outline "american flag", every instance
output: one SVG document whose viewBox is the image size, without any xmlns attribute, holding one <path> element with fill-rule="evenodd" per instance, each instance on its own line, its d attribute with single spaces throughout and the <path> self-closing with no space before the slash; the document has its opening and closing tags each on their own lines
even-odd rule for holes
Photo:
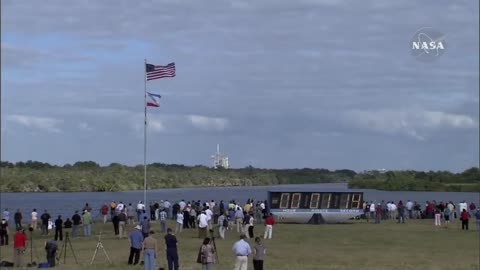
<svg viewBox="0 0 480 270">
<path fill-rule="evenodd" d="M 147 81 L 167 77 L 175 77 L 175 63 L 173 62 L 165 66 L 160 65 L 146 64 L 146 75 Z"/>
</svg>

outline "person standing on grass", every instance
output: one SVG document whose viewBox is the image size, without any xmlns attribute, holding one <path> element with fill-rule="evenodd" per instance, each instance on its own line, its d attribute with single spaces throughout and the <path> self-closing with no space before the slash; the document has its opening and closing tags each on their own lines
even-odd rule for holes
<svg viewBox="0 0 480 270">
<path fill-rule="evenodd" d="M 117 215 L 118 217 L 118 221 L 119 221 L 118 225 L 119 231 L 119 235 L 118 235 L 120 239 L 123 238 L 124 234 L 126 234 L 125 232 L 126 228 L 127 216 L 125 212 L 126 211 L 122 211 Z"/>
<path fill-rule="evenodd" d="M 126 212 L 128 220 L 128 224 L 131 225 L 129 224 L 134 224 L 134 218 L 135 210 L 131 203 L 129 203 L 129 204 L 126 208 Z"/>
<path fill-rule="evenodd" d="M 81 222 L 81 216 L 77 213 L 79 212 L 77 209 L 72 217 L 73 226 L 72 227 L 72 235 L 73 237 L 77 237 L 79 234 L 79 229 Z"/>
<path fill-rule="evenodd" d="M 179 261 L 177 247 L 177 240 L 171 228 L 167 228 L 167 235 L 165 235 L 166 253 L 167 261 L 169 270 L 179 270 Z"/>
<path fill-rule="evenodd" d="M 7 224 L 9 222 L 10 214 L 9 210 L 7 209 L 9 208 L 5 208 L 5 209 L 2 215 L 2 218 L 6 220 Z"/>
<path fill-rule="evenodd" d="M 255 219 L 253 218 L 253 214 L 251 211 L 250 217 L 248 221 L 249 224 L 247 233 L 249 238 L 253 238 L 254 236 L 254 231 Z"/>
<path fill-rule="evenodd" d="M 363 203 L 363 210 L 365 218 L 367 223 L 369 223 L 369 216 L 370 206 L 365 200 Z"/>
<path fill-rule="evenodd" d="M 466 208 L 464 208 L 460 215 L 460 219 L 462 222 L 462 230 L 468 230 L 469 224 L 469 222 L 470 214 L 468 213 Z"/>
<path fill-rule="evenodd" d="M 237 227 L 237 233 L 242 233 L 244 232 L 243 227 L 243 221 L 244 217 L 243 210 L 239 207 L 237 207 L 235 211 L 235 220 Z"/>
<path fill-rule="evenodd" d="M 219 216 L 218 221 L 217 219 L 217 223 L 219 230 L 219 235 L 221 239 L 225 239 L 225 231 L 227 230 L 228 226 L 228 220 L 226 214 L 226 212 L 223 212 L 223 214 Z"/>
<path fill-rule="evenodd" d="M 242 233 L 240 236 L 240 240 L 234 243 L 232 250 L 236 256 L 234 270 L 247 270 L 248 266 L 248 256 L 252 253 L 250 245 L 243 239 L 246 239 L 246 235 Z"/>
<path fill-rule="evenodd" d="M 204 239 L 207 235 L 207 230 L 208 224 L 207 217 L 205 213 L 205 211 L 201 211 L 201 214 L 197 217 L 198 223 L 198 230 L 199 232 L 198 237 L 202 239 Z"/>
<path fill-rule="evenodd" d="M 176 221 L 175 234 L 178 234 L 182 232 L 184 221 L 184 216 L 182 211 L 178 211 L 176 217 Z"/>
<path fill-rule="evenodd" d="M 161 209 L 159 215 L 159 219 L 161 231 L 161 233 L 165 233 L 166 232 L 166 228 L 167 216 L 167 211 L 166 213 L 165 209 Z"/>
<path fill-rule="evenodd" d="M 131 265 L 135 265 L 139 263 L 141 248 L 142 250 L 142 243 L 144 239 L 141 229 L 142 229 L 140 225 L 136 225 L 136 226 L 132 232 L 130 232 L 129 236 L 130 248 L 130 252 L 128 260 L 128 264 Z"/>
<path fill-rule="evenodd" d="M 201 261 L 202 266 L 202 270 L 214 270 L 215 258 L 215 250 L 212 244 L 211 243 L 211 239 L 207 236 L 204 240 L 200 249 Z"/>
<path fill-rule="evenodd" d="M 213 213 L 209 206 L 207 206 L 205 212 L 205 213 L 207 217 L 207 219 L 208 229 L 212 229 L 213 227 Z"/>
<path fill-rule="evenodd" d="M 435 208 L 435 226 L 441 226 L 441 213 L 439 208 Z"/>
<path fill-rule="evenodd" d="M 478 209 L 477 210 L 475 214 L 476 219 L 477 231 L 479 231 L 480 233 L 480 208 Z"/>
<path fill-rule="evenodd" d="M 36 210 L 37 209 L 33 209 L 33 210 L 31 214 L 31 226 L 35 231 L 37 228 L 38 214 Z"/>
<path fill-rule="evenodd" d="M 14 251 L 14 266 L 17 267 L 22 267 L 24 266 L 23 261 L 24 254 L 26 249 L 28 239 L 23 229 L 18 228 L 16 233 L 14 236 L 14 247 L 13 245 Z"/>
<path fill-rule="evenodd" d="M 253 266 L 254 270 L 263 270 L 264 257 L 266 253 L 266 250 L 261 241 L 261 239 L 260 237 L 256 237 L 255 240 L 255 245 L 253 249 Z"/>
<path fill-rule="evenodd" d="M 196 227 L 196 221 L 197 213 L 194 206 L 192 206 L 190 210 L 189 217 L 189 224 L 190 228 L 191 228 L 195 229 Z"/>
<path fill-rule="evenodd" d="M 0 226 L 0 246 L 7 245 L 8 245 L 9 239 L 8 232 L 9 234 L 8 223 L 5 219 L 2 219 Z"/>
<path fill-rule="evenodd" d="M 63 242 L 63 221 L 61 217 L 61 215 L 59 215 L 57 219 L 55 221 L 55 234 L 54 239 L 56 242 L 59 238 L 61 242 L 62 240 Z"/>
<path fill-rule="evenodd" d="M 451 215 L 450 210 L 447 206 L 444 210 L 444 212 L 445 226 L 447 227 L 450 222 L 450 217 Z"/>
<path fill-rule="evenodd" d="M 449 208 L 450 216 L 450 220 L 452 220 L 452 221 L 456 218 L 456 214 L 455 209 L 456 208 L 453 202 L 451 201 L 450 200 L 448 204 L 447 205 L 448 210 Z"/>
<path fill-rule="evenodd" d="M 150 225 L 150 221 L 147 216 L 144 216 L 144 218 L 142 222 L 140 224 L 142 227 L 142 233 L 144 237 L 144 238 L 148 237 L 150 230 L 151 226 Z"/>
<path fill-rule="evenodd" d="M 383 210 L 381 204 L 382 203 L 378 203 L 376 206 L 375 211 L 375 224 L 380 224 L 381 219 Z"/>
<path fill-rule="evenodd" d="M 15 227 L 18 228 L 22 228 L 22 219 L 23 217 L 21 211 L 20 213 L 20 209 L 17 209 L 16 213 L 14 215 Z"/>
<path fill-rule="evenodd" d="M 264 239 L 270 239 L 272 238 L 273 226 L 275 223 L 275 219 L 274 221 L 273 215 L 271 212 L 268 217 L 265 220 L 265 226 Z"/>
<path fill-rule="evenodd" d="M 412 212 L 414 204 L 413 203 L 411 200 L 408 200 L 405 206 L 406 206 L 407 214 L 407 218 L 412 220 L 413 216 Z"/>
<path fill-rule="evenodd" d="M 371 219 L 373 220 L 375 217 L 375 202 L 371 201 L 370 202 L 368 205 L 369 207 L 369 211 L 368 213 Z"/>
<path fill-rule="evenodd" d="M 144 270 L 156 270 L 156 261 L 158 248 L 157 244 L 157 240 L 153 237 L 154 231 L 149 231 L 149 236 L 145 238 L 143 242 L 144 254 Z"/>
<path fill-rule="evenodd" d="M 405 223 L 405 208 L 403 204 L 402 200 L 400 200 L 397 207 L 398 215 L 398 223 Z"/>
<path fill-rule="evenodd" d="M 48 223 L 51 217 L 47 210 L 45 209 L 44 213 L 42 214 L 40 218 L 42 221 L 42 235 L 48 235 Z"/>
<path fill-rule="evenodd" d="M 471 202 L 469 206 L 470 214 L 472 216 L 474 216 L 476 213 L 476 208 L 477 208 L 475 204 L 473 203 L 475 202 Z"/>
<path fill-rule="evenodd" d="M 82 222 L 84 229 L 84 235 L 87 236 L 91 236 L 92 217 L 88 210 L 84 210 L 84 214 L 82 216 Z"/>
<path fill-rule="evenodd" d="M 100 211 L 101 216 L 102 215 L 103 222 L 105 225 L 107 221 L 108 211 L 108 207 L 106 203 L 105 203 L 101 206 Z"/>
<path fill-rule="evenodd" d="M 112 224 L 114 228 L 114 232 L 115 236 L 118 236 L 119 234 L 119 216 L 116 214 L 115 213 L 112 217 Z"/>
</svg>

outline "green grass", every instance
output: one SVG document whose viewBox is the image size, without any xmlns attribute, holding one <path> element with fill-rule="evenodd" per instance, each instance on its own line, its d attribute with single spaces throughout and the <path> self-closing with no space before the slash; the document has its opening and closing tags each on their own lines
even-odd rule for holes
<svg viewBox="0 0 480 270">
<path fill-rule="evenodd" d="M 449 228 L 433 226 L 433 220 L 407 220 L 407 224 L 398 224 L 390 221 L 379 224 L 367 224 L 363 221 L 356 221 L 349 224 L 323 225 L 278 224 L 274 228 L 273 239 L 264 241 L 267 251 L 265 262 L 265 269 L 279 269 L 283 270 L 294 269 L 304 270 L 338 269 L 398 270 L 419 269 L 425 270 L 450 269 L 467 270 L 472 269 L 479 270 L 479 249 L 480 235 L 475 226 L 475 222 L 473 218 L 470 222 L 471 231 L 462 231 L 458 220 L 450 224 Z M 97 234 L 103 230 L 102 242 L 108 254 L 113 261 L 113 265 L 107 264 L 103 252 L 99 252 L 93 265 L 90 263 L 97 244 L 97 237 L 82 237 L 70 239 L 80 264 L 76 265 L 69 247 L 67 251 L 67 264 L 61 264 L 57 269 L 144 269 L 140 266 L 127 266 L 129 247 L 127 239 L 119 240 L 114 237 L 112 224 L 95 224 L 92 231 Z M 201 269 L 200 265 L 195 262 L 198 249 L 202 241 L 196 237 L 197 230 L 185 230 L 178 236 L 179 244 L 180 269 Z M 233 269 L 234 259 L 231 249 L 233 242 L 238 239 L 238 233 L 231 231 L 227 231 L 227 240 L 216 239 L 219 261 L 216 270 Z M 34 261 L 46 261 L 43 246 L 47 237 L 40 236 L 38 232 L 34 232 L 34 247 L 39 255 L 34 257 Z M 12 244 L 6 248 L 0 248 L 1 259 L 12 260 Z M 162 244 L 162 250 L 157 260 L 157 267 L 162 266 L 167 267 Z M 254 234 L 263 234 L 264 225 L 256 225 Z M 30 262 L 30 252 L 28 248 L 25 259 Z M 157 233 L 156 236 L 163 245 L 163 237 Z M 154 223 L 153 228 L 159 231 L 159 223 Z M 251 264 L 248 269 L 253 269 Z"/>
</svg>

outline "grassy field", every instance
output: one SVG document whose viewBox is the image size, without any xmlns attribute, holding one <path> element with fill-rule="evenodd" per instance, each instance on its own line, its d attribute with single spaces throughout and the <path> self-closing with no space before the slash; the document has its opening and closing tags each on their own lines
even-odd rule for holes
<svg viewBox="0 0 480 270">
<path fill-rule="evenodd" d="M 480 235 L 475 226 L 475 222 L 473 218 L 470 222 L 471 231 L 462 231 L 458 220 L 450 224 L 449 228 L 433 226 L 433 220 L 407 220 L 407 224 L 398 224 L 390 221 L 379 224 L 368 224 L 364 221 L 354 221 L 348 224 L 324 225 L 290 225 L 279 224 L 274 227 L 273 239 L 263 242 L 267 249 L 267 255 L 265 261 L 265 269 L 271 270 L 306 269 L 316 270 L 325 269 L 365 269 L 372 270 L 397 269 L 401 270 L 416 269 L 428 270 L 447 269 L 456 269 L 460 270 L 479 269 L 479 249 Z M 93 234 L 103 231 L 102 242 L 108 254 L 113 261 L 112 265 L 108 264 L 102 251 L 100 250 L 92 266 L 90 263 L 96 247 L 98 237 L 81 237 L 70 239 L 80 264 L 76 265 L 69 247 L 67 250 L 67 262 L 63 265 L 63 257 L 57 269 L 143 269 L 143 266 L 128 266 L 129 243 L 127 239 L 118 240 L 114 237 L 112 223 L 94 225 Z M 184 230 L 178 237 L 179 243 L 180 269 L 201 269 L 201 265 L 195 262 L 198 249 L 202 241 L 196 237 L 197 230 Z M 219 270 L 233 269 L 234 259 L 231 249 L 233 242 L 238 239 L 238 233 L 231 231 L 227 231 L 227 240 L 216 239 L 219 261 L 215 268 Z M 46 261 L 43 246 L 47 237 L 41 236 L 39 232 L 34 232 L 34 261 Z M 6 248 L 1 246 L 0 253 L 1 259 L 12 261 L 12 244 Z M 157 260 L 157 268 L 161 266 L 166 267 L 166 261 L 162 244 L 162 251 Z M 263 234 L 264 225 L 256 225 L 254 234 Z M 30 248 L 26 252 L 25 260 L 30 262 Z M 163 236 L 157 233 L 156 237 L 163 245 Z M 152 227 L 158 232 L 160 226 L 156 222 Z M 251 264 L 248 269 L 253 269 Z"/>
</svg>

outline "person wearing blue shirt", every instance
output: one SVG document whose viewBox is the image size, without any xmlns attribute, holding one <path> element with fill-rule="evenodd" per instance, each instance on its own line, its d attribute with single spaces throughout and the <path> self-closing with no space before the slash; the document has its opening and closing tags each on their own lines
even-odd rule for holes
<svg viewBox="0 0 480 270">
<path fill-rule="evenodd" d="M 140 255 L 144 238 L 142 233 L 141 231 L 142 229 L 140 225 L 137 225 L 133 231 L 129 234 L 130 248 L 130 253 L 128 261 L 128 264 L 131 265 L 131 264 L 135 265 L 139 263 Z"/>
<path fill-rule="evenodd" d="M 248 264 L 248 256 L 252 253 L 251 248 L 249 244 L 245 241 L 246 235 L 242 233 L 240 236 L 240 240 L 234 243 L 232 250 L 235 254 L 236 255 L 235 264 L 234 270 L 247 270 Z"/>
</svg>

